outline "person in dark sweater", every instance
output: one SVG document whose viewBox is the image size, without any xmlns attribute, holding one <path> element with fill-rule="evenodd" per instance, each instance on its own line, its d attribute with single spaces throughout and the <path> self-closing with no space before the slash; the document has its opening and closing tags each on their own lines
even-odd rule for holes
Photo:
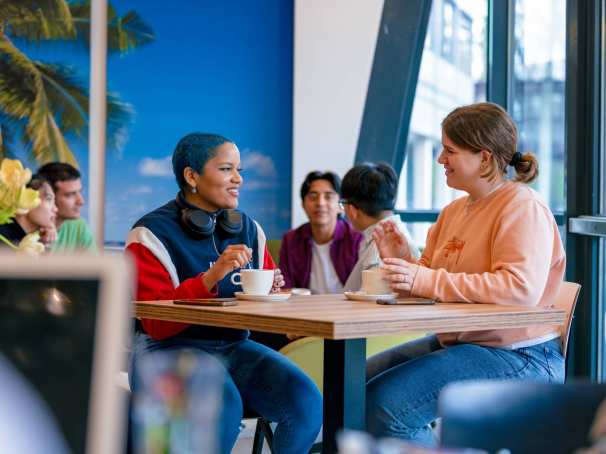
<svg viewBox="0 0 606 454">
<path fill-rule="evenodd" d="M 173 169 L 180 189 L 176 199 L 149 213 L 136 222 L 127 239 L 127 250 L 135 260 L 137 271 L 137 300 L 161 300 L 187 298 L 231 297 L 237 289 L 230 279 L 235 271 L 249 265 L 261 269 L 275 269 L 275 265 L 265 245 L 265 236 L 260 225 L 246 214 L 237 210 L 239 193 L 243 181 L 240 172 L 240 154 L 234 142 L 218 135 L 194 133 L 181 138 L 172 156 Z M 273 453 L 297 453 L 308 452 L 318 434 L 322 421 L 322 399 L 319 391 L 309 377 L 288 359 L 267 347 L 248 339 L 249 331 L 144 319 L 137 323 L 131 359 L 130 380 L 135 394 L 142 385 L 138 378 L 144 371 L 138 366 L 146 356 L 158 350 L 193 352 L 201 358 L 211 358 L 223 366 L 226 376 L 223 392 L 223 408 L 219 418 L 220 453 L 229 453 L 237 438 L 244 405 L 277 424 L 273 440 Z M 277 289 L 283 285 L 283 275 L 276 269 L 274 285 Z"/>
<path fill-rule="evenodd" d="M 6 224 L 0 225 L 0 234 L 12 244 L 16 247 L 27 234 L 39 231 L 41 240 L 46 245 L 52 243 L 56 238 L 55 219 L 57 214 L 57 210 L 54 193 L 50 185 L 45 179 L 38 176 L 34 176 L 27 185 L 28 188 L 35 189 L 39 191 L 40 204 L 35 208 L 30 210 L 24 214 L 16 214 L 13 221 Z M 4 242 L 0 242 L 0 246 L 9 247 Z"/>
</svg>

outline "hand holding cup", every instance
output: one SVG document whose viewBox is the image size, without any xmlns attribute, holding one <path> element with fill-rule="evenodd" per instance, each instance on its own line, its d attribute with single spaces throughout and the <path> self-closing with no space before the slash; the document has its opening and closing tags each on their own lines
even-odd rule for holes
<svg viewBox="0 0 606 454">
<path fill-rule="evenodd" d="M 420 266 L 398 258 L 385 258 L 383 268 L 387 274 L 385 279 L 389 282 L 391 289 L 392 289 L 401 293 L 410 293 L 412 289 L 416 275 Z"/>
</svg>

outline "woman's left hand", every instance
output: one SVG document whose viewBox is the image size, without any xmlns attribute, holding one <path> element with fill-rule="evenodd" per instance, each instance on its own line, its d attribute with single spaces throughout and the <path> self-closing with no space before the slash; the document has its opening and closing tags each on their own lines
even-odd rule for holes
<svg viewBox="0 0 606 454">
<path fill-rule="evenodd" d="M 391 288 L 400 292 L 410 292 L 413 286 L 414 280 L 418 271 L 419 265 L 411 263 L 405 260 L 396 258 L 385 258 L 383 269 L 387 272 L 387 276 L 385 278 L 389 283 Z"/>
<path fill-rule="evenodd" d="M 285 281 L 280 269 L 275 269 L 274 272 L 274 279 L 272 288 L 271 293 L 275 293 L 280 291 L 281 288 L 285 285 Z"/>
</svg>

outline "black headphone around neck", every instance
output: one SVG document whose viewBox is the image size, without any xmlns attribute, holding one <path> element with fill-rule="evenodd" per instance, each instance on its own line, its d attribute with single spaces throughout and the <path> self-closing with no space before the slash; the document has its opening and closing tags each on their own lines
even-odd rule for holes
<svg viewBox="0 0 606 454">
<path fill-rule="evenodd" d="M 236 235 L 242 231 L 242 215 L 238 210 L 232 209 L 226 209 L 220 210 L 214 213 L 210 213 L 193 205 L 186 201 L 182 190 L 177 195 L 176 202 L 181 210 L 181 214 L 180 219 L 183 227 L 190 233 L 197 237 L 207 237 L 213 234 L 215 229 L 215 225 L 218 224 L 222 230 L 230 235 Z"/>
</svg>

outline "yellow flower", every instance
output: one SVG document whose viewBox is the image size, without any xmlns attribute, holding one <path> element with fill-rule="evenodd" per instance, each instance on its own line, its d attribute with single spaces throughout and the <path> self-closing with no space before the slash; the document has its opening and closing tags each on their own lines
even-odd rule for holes
<svg viewBox="0 0 606 454">
<path fill-rule="evenodd" d="M 33 256 L 37 256 L 43 253 L 46 247 L 40 242 L 40 235 L 37 231 L 31 233 L 27 235 L 22 239 L 17 247 L 18 252 L 21 252 Z"/>
<path fill-rule="evenodd" d="M 15 190 L 19 189 L 30 181 L 32 174 L 29 169 L 24 169 L 23 166 L 19 160 L 4 159 L 0 166 L 0 180 L 7 188 Z"/>
<path fill-rule="evenodd" d="M 24 188 L 20 191 L 16 214 L 27 214 L 30 210 L 35 208 L 39 205 L 41 201 L 39 195 L 39 191 L 29 188 Z"/>
</svg>

